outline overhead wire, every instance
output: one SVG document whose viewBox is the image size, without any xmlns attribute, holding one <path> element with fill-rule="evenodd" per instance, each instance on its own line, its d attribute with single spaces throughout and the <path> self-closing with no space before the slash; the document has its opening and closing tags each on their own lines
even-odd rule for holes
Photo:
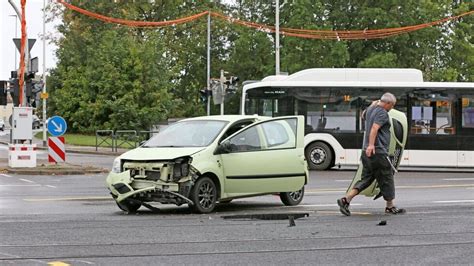
<svg viewBox="0 0 474 266">
<path fill-rule="evenodd" d="M 408 26 L 382 29 L 350 30 L 314 30 L 308 29 L 280 28 L 279 34 L 287 36 L 312 39 L 347 40 L 359 40 L 378 39 L 390 37 L 423 29 L 434 26 L 469 15 L 473 14 L 474 10 L 472 10 L 458 15 L 452 16 L 431 22 Z M 156 22 L 127 20 L 123 19 L 110 17 L 86 10 L 65 2 L 64 0 L 57 0 L 57 2 L 63 5 L 67 8 L 73 10 L 82 14 L 108 23 L 112 23 L 134 27 L 162 27 L 171 26 L 191 22 L 209 14 L 213 17 L 230 23 L 239 25 L 270 33 L 276 32 L 275 26 L 242 20 L 211 11 L 206 11 L 186 17 L 173 20 Z"/>
</svg>

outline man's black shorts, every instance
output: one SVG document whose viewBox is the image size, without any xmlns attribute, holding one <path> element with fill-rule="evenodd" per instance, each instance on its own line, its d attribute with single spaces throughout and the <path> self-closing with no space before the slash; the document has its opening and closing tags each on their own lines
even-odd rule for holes
<svg viewBox="0 0 474 266">
<path fill-rule="evenodd" d="M 379 186 L 382 194 L 385 200 L 393 200 L 395 197 L 395 189 L 393 175 L 393 171 L 391 166 L 386 154 L 374 154 L 369 158 L 365 153 L 365 151 L 362 152 L 361 160 L 363 165 L 363 169 L 361 179 L 353 186 L 360 192 L 370 186 L 374 180 L 377 180 Z"/>
</svg>

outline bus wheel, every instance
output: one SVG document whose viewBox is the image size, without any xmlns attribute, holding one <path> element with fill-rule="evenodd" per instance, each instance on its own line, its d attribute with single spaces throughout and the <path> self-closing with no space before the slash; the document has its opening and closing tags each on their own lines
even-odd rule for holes
<svg viewBox="0 0 474 266">
<path fill-rule="evenodd" d="M 327 144 L 320 142 L 314 142 L 309 145 L 306 149 L 305 155 L 310 169 L 315 170 L 325 170 L 329 168 L 333 159 L 333 154 L 330 148 Z"/>
</svg>

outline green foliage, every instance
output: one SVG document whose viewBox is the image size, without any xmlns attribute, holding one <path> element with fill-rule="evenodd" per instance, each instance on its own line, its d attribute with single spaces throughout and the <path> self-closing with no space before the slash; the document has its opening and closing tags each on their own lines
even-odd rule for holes
<svg viewBox="0 0 474 266">
<path fill-rule="evenodd" d="M 55 4 L 52 9 L 63 18 L 63 24 L 58 27 L 63 36 L 56 41 L 59 47 L 57 52 L 58 62 L 48 81 L 50 96 L 50 114 L 59 114 L 65 117 L 73 132 L 92 132 L 97 129 L 146 129 L 167 118 L 205 115 L 205 107 L 199 100 L 199 90 L 206 87 L 207 59 L 207 17 L 189 23 L 163 28 L 131 28 L 102 22 L 69 10 L 61 11 Z M 386 39 L 346 41 L 302 39 L 294 37 L 280 36 L 281 71 L 291 73 L 308 68 L 352 68 L 361 67 L 416 68 L 422 70 L 427 81 L 474 81 L 474 15 L 455 21 Z M 377 29 L 408 26 L 436 20 L 474 9 L 473 1 L 449 0 L 430 1 L 398 0 L 379 1 L 365 0 L 293 0 L 281 5 L 280 22 L 282 27 L 309 29 L 346 30 Z M 218 78 L 221 69 L 228 71 L 230 75 L 239 76 L 241 81 L 258 80 L 275 73 L 275 34 L 248 28 L 212 18 L 211 43 L 211 77 Z M 275 24 L 274 1 L 201 1 L 185 0 L 135 1 L 89 1 L 71 0 L 72 4 L 104 15 L 132 20 L 161 21 L 183 17 L 207 10 L 225 13 L 244 20 L 271 25 Z M 226 113 L 239 113 L 240 95 L 236 94 L 226 102 Z M 212 105 L 212 114 L 218 114 L 219 106 Z"/>
</svg>

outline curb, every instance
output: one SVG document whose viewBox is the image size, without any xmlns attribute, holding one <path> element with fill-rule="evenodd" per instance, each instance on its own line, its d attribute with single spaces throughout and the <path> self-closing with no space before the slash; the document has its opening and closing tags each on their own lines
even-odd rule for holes
<svg viewBox="0 0 474 266">
<path fill-rule="evenodd" d="M 106 151 L 84 150 L 71 148 L 67 148 L 66 146 L 66 153 L 88 154 L 102 155 L 117 156 L 127 151 L 130 149 L 120 150 L 118 152 L 114 152 L 110 151 L 111 152 Z M 37 145 L 37 149 L 40 150 L 47 151 L 49 147 L 45 147 Z M 1 141 L 0 140 L 0 144 L 7 145 L 11 144 L 9 142 Z M 83 146 L 86 147 L 93 147 L 91 146 Z"/>
<path fill-rule="evenodd" d="M 77 175 L 98 174 L 107 173 L 110 171 L 106 169 L 90 169 L 72 168 L 68 169 L 62 168 L 38 168 L 40 167 L 34 168 L 12 168 L 8 167 L 6 168 L 1 168 L 0 171 L 2 173 L 14 174 L 23 175 Z"/>
</svg>

